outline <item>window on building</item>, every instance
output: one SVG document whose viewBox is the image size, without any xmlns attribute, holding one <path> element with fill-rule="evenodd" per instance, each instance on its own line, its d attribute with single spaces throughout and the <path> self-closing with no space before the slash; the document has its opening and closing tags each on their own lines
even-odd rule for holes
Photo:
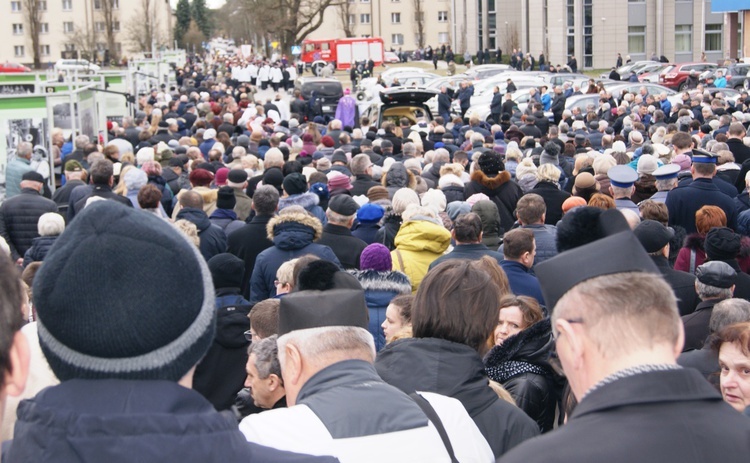
<svg viewBox="0 0 750 463">
<path fill-rule="evenodd" d="M 105 32 L 106 30 L 106 26 L 105 22 L 96 22 L 95 24 L 95 28 L 96 32 Z"/>
<path fill-rule="evenodd" d="M 96 44 L 96 47 L 98 51 L 105 51 L 106 49 L 106 44 L 100 42 Z"/>
<path fill-rule="evenodd" d="M 646 48 L 645 44 L 646 36 L 645 26 L 628 26 L 628 54 L 642 54 L 646 52 Z"/>
<path fill-rule="evenodd" d="M 675 53 L 685 53 L 692 52 L 692 25 L 675 25 Z"/>
<path fill-rule="evenodd" d="M 575 13 L 574 0 L 567 0 L 566 5 L 567 34 L 567 55 L 570 56 L 575 54 Z"/>
<path fill-rule="evenodd" d="M 63 25 L 63 29 L 64 33 L 73 33 L 74 31 L 74 23 L 72 22 L 64 22 Z"/>
<path fill-rule="evenodd" d="M 354 14 L 349 14 L 348 17 L 348 24 L 351 25 L 355 25 L 356 23 L 356 15 Z"/>
<path fill-rule="evenodd" d="M 360 24 L 370 24 L 371 20 L 370 14 L 360 14 Z"/>
<path fill-rule="evenodd" d="M 22 23 L 17 23 L 12 25 L 12 30 L 14 35 L 22 35 L 24 31 L 24 28 Z"/>
<path fill-rule="evenodd" d="M 101 10 L 102 8 L 102 0 L 94 0 L 94 9 L 97 10 Z"/>
<path fill-rule="evenodd" d="M 113 31 L 118 32 L 120 31 L 120 22 L 118 21 L 114 21 L 113 24 Z"/>
<path fill-rule="evenodd" d="M 392 36 L 391 41 L 393 45 L 403 45 L 404 43 L 404 38 L 403 34 L 392 34 Z"/>
<path fill-rule="evenodd" d="M 441 44 L 449 42 L 449 33 L 447 32 L 439 32 L 438 35 L 438 42 Z"/>
<path fill-rule="evenodd" d="M 118 42 L 119 43 L 115 43 L 115 48 L 118 53 L 118 54 L 122 52 L 122 44 Z"/>
<path fill-rule="evenodd" d="M 76 50 L 75 44 L 69 43 L 68 43 L 64 45 L 65 52 L 66 51 L 71 51 L 71 52 Z"/>
<path fill-rule="evenodd" d="M 21 2 L 19 1 L 11 1 L 11 11 L 14 12 L 20 12 L 22 11 Z"/>
<path fill-rule="evenodd" d="M 72 0 L 62 0 L 62 7 L 63 11 L 71 11 L 73 7 L 72 4 Z"/>
<path fill-rule="evenodd" d="M 414 20 L 417 21 L 424 21 L 424 12 L 415 12 L 414 16 Z"/>
<path fill-rule="evenodd" d="M 40 23 L 40 34 L 44 34 L 49 33 L 49 24 L 47 23 Z"/>
<path fill-rule="evenodd" d="M 391 21 L 393 24 L 397 24 L 401 23 L 401 14 L 399 13 L 391 13 Z"/>
<path fill-rule="evenodd" d="M 48 45 L 40 45 L 40 52 L 41 56 L 49 56 L 50 54 L 50 46 Z"/>
<path fill-rule="evenodd" d="M 438 11 L 438 22 L 447 22 L 448 20 L 448 11 Z"/>
<path fill-rule="evenodd" d="M 584 32 L 583 36 L 584 54 L 584 67 L 589 68 L 593 67 L 593 0 L 584 0 L 583 4 L 584 20 Z"/>
<path fill-rule="evenodd" d="M 488 0 L 488 13 L 494 13 L 496 9 L 495 6 L 495 0 Z"/>
<path fill-rule="evenodd" d="M 15 46 L 14 47 L 14 56 L 17 57 L 24 57 L 25 53 L 24 48 L 25 47 L 21 45 L 17 45 Z"/>
<path fill-rule="evenodd" d="M 370 3 L 370 0 L 360 0 L 362 4 L 363 3 Z"/>
<path fill-rule="evenodd" d="M 709 52 L 716 51 L 722 51 L 723 47 L 722 44 L 723 40 L 722 39 L 722 24 L 707 24 L 705 27 L 705 51 Z"/>
<path fill-rule="evenodd" d="M 112 3 L 113 9 L 119 9 L 119 0 L 110 0 Z"/>
<path fill-rule="evenodd" d="M 37 2 L 37 6 L 38 10 L 42 11 L 46 11 L 47 9 L 47 1 L 45 0 L 40 0 Z"/>
</svg>

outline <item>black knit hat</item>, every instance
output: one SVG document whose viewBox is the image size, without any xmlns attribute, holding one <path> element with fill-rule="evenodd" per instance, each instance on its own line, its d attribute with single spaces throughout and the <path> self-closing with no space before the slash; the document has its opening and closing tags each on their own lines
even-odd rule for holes
<svg viewBox="0 0 750 463">
<path fill-rule="evenodd" d="M 209 270 L 198 249 L 181 234 L 160 218 L 111 201 L 99 201 L 85 208 L 56 241 L 34 281 L 35 305 L 39 316 L 38 332 L 41 348 L 52 370 L 61 381 L 73 379 L 155 379 L 178 381 L 205 355 L 213 339 L 215 330 L 214 290 Z"/>
<path fill-rule="evenodd" d="M 307 192 L 307 182 L 303 174 L 294 172 L 289 174 L 284 178 L 283 183 L 283 187 L 285 192 L 289 195 L 301 194 Z"/>
<path fill-rule="evenodd" d="M 740 252 L 741 244 L 740 236 L 727 227 L 713 227 L 707 234 L 704 243 L 704 247 L 708 260 L 731 260 L 736 258 Z"/>
<path fill-rule="evenodd" d="M 221 253 L 212 257 L 208 262 L 208 266 L 216 289 L 223 288 L 240 288 L 242 284 L 242 279 L 244 272 L 244 261 L 229 253 Z"/>
<path fill-rule="evenodd" d="M 481 155 L 477 161 L 480 169 L 485 175 L 490 176 L 496 176 L 500 171 L 504 170 L 504 165 L 497 154 L 490 151 L 486 151 Z"/>
<path fill-rule="evenodd" d="M 236 199 L 234 191 L 231 187 L 226 186 L 219 188 L 217 195 L 217 200 L 216 205 L 217 209 L 226 209 L 230 210 L 234 209 L 236 203 Z"/>
</svg>

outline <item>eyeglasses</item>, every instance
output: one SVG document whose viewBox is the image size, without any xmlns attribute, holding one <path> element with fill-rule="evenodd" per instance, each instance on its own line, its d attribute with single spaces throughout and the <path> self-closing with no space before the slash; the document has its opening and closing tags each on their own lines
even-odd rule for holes
<svg viewBox="0 0 750 463">
<path fill-rule="evenodd" d="M 583 324 L 585 319 L 581 318 L 573 318 L 571 319 L 559 319 L 565 321 L 571 324 Z M 559 333 L 552 327 L 552 332 L 553 340 L 557 340 L 559 336 Z"/>
<path fill-rule="evenodd" d="M 548 363 L 557 375 L 564 377 L 566 376 L 559 357 L 557 350 L 557 341 L 559 337 L 559 333 L 555 332 L 554 327 L 552 331 L 553 338 L 555 341 L 549 353 L 548 359 Z M 581 318 L 575 318 L 571 319 L 561 319 L 573 324 L 583 324 L 584 320 Z"/>
<path fill-rule="evenodd" d="M 244 336 L 245 338 L 248 342 L 252 342 L 253 340 L 253 334 L 251 330 L 248 330 L 244 332 Z"/>
</svg>

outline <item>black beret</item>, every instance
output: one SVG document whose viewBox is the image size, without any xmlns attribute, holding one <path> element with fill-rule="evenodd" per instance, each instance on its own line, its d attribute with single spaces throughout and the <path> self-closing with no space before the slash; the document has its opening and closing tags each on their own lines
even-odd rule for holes
<svg viewBox="0 0 750 463">
<path fill-rule="evenodd" d="M 644 220 L 634 229 L 634 233 L 645 249 L 649 253 L 654 253 L 660 250 L 666 246 L 674 235 L 674 232 L 657 221 L 651 220 Z"/>
<path fill-rule="evenodd" d="M 731 288 L 735 283 L 737 275 L 736 271 L 727 263 L 719 261 L 710 261 L 701 265 L 696 268 L 696 278 L 702 283 L 711 286 L 721 288 Z"/>
<path fill-rule="evenodd" d="M 241 184 L 245 182 L 248 178 L 248 173 L 243 169 L 232 169 L 228 174 L 227 181 L 237 184 Z"/>
<path fill-rule="evenodd" d="M 730 260 L 734 259 L 738 256 L 741 247 L 740 236 L 727 227 L 713 227 L 707 234 L 704 243 L 704 247 L 708 260 Z"/>
<path fill-rule="evenodd" d="M 342 194 L 334 196 L 329 202 L 328 207 L 332 211 L 345 216 L 351 216 L 355 214 L 359 208 L 359 206 L 354 199 L 350 196 L 346 194 Z"/>
<path fill-rule="evenodd" d="M 23 180 L 21 181 L 32 181 L 42 183 L 44 183 L 44 177 L 39 173 L 35 171 L 28 171 L 23 174 L 21 179 Z"/>
</svg>

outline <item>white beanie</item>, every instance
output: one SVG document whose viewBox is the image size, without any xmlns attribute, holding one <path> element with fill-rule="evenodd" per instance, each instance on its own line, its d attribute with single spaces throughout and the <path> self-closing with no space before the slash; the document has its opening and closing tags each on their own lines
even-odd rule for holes
<svg viewBox="0 0 750 463">
<path fill-rule="evenodd" d="M 445 211 L 447 204 L 447 200 L 444 193 L 438 189 L 430 189 L 421 196 L 421 201 L 422 205 L 435 208 L 437 212 L 441 212 Z"/>
</svg>

